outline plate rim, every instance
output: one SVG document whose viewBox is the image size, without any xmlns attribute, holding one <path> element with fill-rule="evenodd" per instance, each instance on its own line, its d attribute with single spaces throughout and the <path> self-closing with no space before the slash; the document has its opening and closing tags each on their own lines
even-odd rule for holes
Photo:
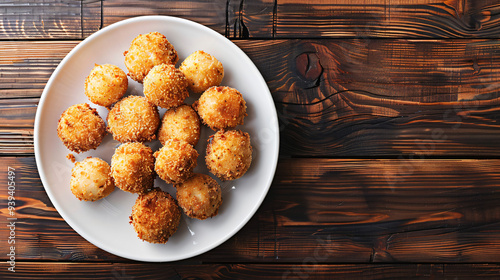
<svg viewBox="0 0 500 280">
<path fill-rule="evenodd" d="M 40 98 L 35 116 L 34 129 L 34 149 L 36 166 L 43 186 L 51 202 L 58 213 L 70 227 L 88 242 L 102 250 L 110 253 L 116 256 L 132 260 L 147 262 L 168 262 L 182 260 L 197 256 L 207 252 L 217 247 L 232 237 L 243 228 L 259 209 L 268 193 L 275 175 L 279 158 L 280 142 L 280 137 L 279 124 L 277 112 L 271 93 L 264 78 L 256 66 L 246 53 L 230 40 L 214 30 L 204 25 L 188 19 L 172 16 L 155 15 L 151 16 L 140 16 L 131 18 L 116 22 L 97 31 L 80 42 L 61 60 L 51 75 L 45 86 Z M 143 21 L 173 21 L 192 26 L 195 28 L 201 28 L 205 32 L 211 33 L 211 35 L 223 40 L 237 52 L 239 57 L 243 58 L 248 64 L 253 72 L 257 72 L 257 76 L 265 86 L 266 90 L 264 97 L 274 105 L 273 116 L 276 121 L 269 125 L 275 133 L 274 142 L 275 150 L 271 164 L 272 169 L 266 184 L 267 186 L 260 196 L 249 213 L 224 237 L 204 248 L 192 251 L 179 257 L 171 258 L 154 258 L 146 256 L 138 256 L 133 254 L 127 255 L 118 252 L 85 233 L 72 219 L 68 217 L 64 211 L 59 211 L 63 208 L 56 199 L 48 186 L 48 180 L 45 176 L 45 172 L 40 153 L 40 131 L 42 110 L 46 108 L 45 101 L 46 100 L 55 78 L 64 67 L 68 60 L 80 49 L 84 46 L 86 42 L 91 41 L 101 34 L 124 25 Z"/>
</svg>

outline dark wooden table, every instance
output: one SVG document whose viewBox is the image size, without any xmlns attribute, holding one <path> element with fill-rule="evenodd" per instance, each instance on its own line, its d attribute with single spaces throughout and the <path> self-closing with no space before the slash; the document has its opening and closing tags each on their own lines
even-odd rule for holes
<svg viewBox="0 0 500 280">
<path fill-rule="evenodd" d="M 500 278 L 500 0 L 417 0 L 413 1 L 361 0 L 303 0 L 217 1 L 207 0 L 165 1 L 83 0 L 2 0 L 0 4 L 0 237 L 0 279 L 76 278 L 81 279 L 229 278 L 258 279 L 263 277 L 277 279 L 395 279 L 412 278 L 455 279 Z M 253 60 L 265 78 L 272 93 L 280 121 L 281 145 L 278 169 L 269 193 L 259 210 L 244 228 L 222 245 L 200 256 L 172 263 L 140 263 L 117 257 L 94 246 L 71 229 L 55 210 L 44 190 L 36 168 L 33 145 L 34 117 L 43 88 L 56 66 L 75 45 L 101 28 L 130 17 L 159 14 L 182 17 L 201 23 L 231 39 Z M 8 169 L 15 169 L 16 224 L 14 232 L 8 227 Z M 10 239 L 12 233 L 15 239 L 15 272 L 9 271 Z"/>
</svg>

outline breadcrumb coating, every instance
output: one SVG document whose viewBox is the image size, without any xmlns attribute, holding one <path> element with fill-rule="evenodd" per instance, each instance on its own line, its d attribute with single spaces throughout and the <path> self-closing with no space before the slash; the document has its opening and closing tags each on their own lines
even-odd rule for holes
<svg viewBox="0 0 500 280">
<path fill-rule="evenodd" d="M 158 108 L 149 102 L 145 97 L 137 96 L 128 96 L 115 104 L 108 114 L 107 119 L 108 125 L 107 129 L 112 134 L 114 139 L 121 142 L 141 142 L 150 141 L 156 139 L 156 132 L 160 124 L 160 120 Z"/>
<path fill-rule="evenodd" d="M 244 118 L 246 115 L 246 103 L 242 96 L 242 94 L 236 89 L 224 86 L 218 86 L 207 89 L 193 105 L 194 108 L 198 113 L 204 124 L 208 125 L 211 129 L 216 130 L 233 128 L 244 123 Z"/>
<path fill-rule="evenodd" d="M 128 86 L 128 79 L 124 71 L 118 67 L 110 64 L 98 65 L 96 64 L 85 81 L 85 94 L 92 103 L 109 108 L 114 103 L 123 97 L 127 90 Z"/>
<path fill-rule="evenodd" d="M 169 109 L 163 116 L 160 128 L 158 132 L 158 138 L 163 146 L 168 139 L 174 139 L 183 140 L 194 146 L 198 143 L 200 136 L 200 120 L 198 115 L 191 106 L 184 104 L 181 106 Z"/>
<path fill-rule="evenodd" d="M 176 194 L 179 206 L 181 207 L 186 215 L 192 218 L 203 220 L 217 215 L 220 206 L 222 202 L 221 188 L 217 182 L 208 175 L 196 173 L 186 181 L 180 184 L 175 185 L 178 194 Z"/>
<path fill-rule="evenodd" d="M 63 112 L 58 122 L 57 132 L 58 136 L 66 147 L 70 150 L 77 153 L 84 152 L 92 149 L 96 149 L 101 143 L 106 133 L 106 127 L 105 123 L 98 113 L 96 109 L 90 107 L 90 105 L 86 103 L 73 105 Z"/>
<path fill-rule="evenodd" d="M 166 141 L 164 146 L 158 151 L 154 155 L 156 159 L 155 166 L 155 170 L 159 177 L 168 183 L 173 184 L 182 182 L 189 178 L 193 174 L 193 170 L 197 164 L 198 153 L 192 145 L 184 141 L 175 139 L 171 139 Z"/>
<path fill-rule="evenodd" d="M 128 75 L 134 80 L 141 83 L 148 73 L 154 66 L 165 63 L 175 65 L 179 60 L 178 55 L 172 44 L 167 40 L 165 36 L 158 32 L 149 32 L 151 33 L 138 35 L 132 42 L 128 51 L 124 52 L 125 58 L 125 64 L 129 72 Z"/>
<path fill-rule="evenodd" d="M 130 217 L 130 223 L 132 224 L 140 239 L 152 243 L 166 243 L 171 236 L 176 232 L 180 223 L 181 211 L 173 197 L 159 188 L 154 188 L 148 192 L 139 195 L 132 209 L 132 214 Z"/>
<path fill-rule="evenodd" d="M 123 143 L 116 149 L 111 161 L 111 173 L 116 186 L 124 191 L 132 193 L 143 193 L 152 188 L 153 187 L 155 174 L 154 171 L 154 160 L 153 152 L 150 147 L 138 142 Z"/>
<path fill-rule="evenodd" d="M 192 53 L 176 68 L 179 58 L 177 51 L 164 35 L 158 32 L 151 32 L 146 34 L 141 34 L 133 39 L 128 50 L 123 53 L 128 74 L 113 64 L 95 65 L 85 80 L 84 93 L 93 104 L 105 107 L 109 110 L 105 123 L 96 110 L 86 103 L 73 105 L 61 114 L 57 129 L 58 137 L 69 150 L 76 153 L 84 152 L 99 146 L 107 132 L 112 133 L 113 139 L 122 142 L 115 150 L 110 163 L 96 157 L 89 157 L 77 163 L 74 154 L 68 154 L 66 158 L 75 164 L 71 171 L 70 190 L 79 200 L 94 201 L 107 197 L 117 187 L 124 191 L 138 195 L 129 218 L 138 238 L 146 242 L 165 244 L 178 229 L 183 211 L 190 218 L 204 220 L 218 215 L 222 200 L 222 190 L 214 176 L 192 172 L 197 166 L 198 152 L 195 148 L 200 138 L 202 123 L 217 132 L 209 138 L 206 150 L 205 162 L 209 171 L 223 181 L 239 179 L 249 170 L 252 160 L 252 148 L 249 134 L 233 128 L 243 124 L 247 113 L 247 105 L 242 95 L 237 89 L 221 85 L 225 72 L 223 64 L 212 55 L 200 49 Z M 142 84 L 144 97 L 133 95 L 124 98 L 128 88 L 128 77 Z M 177 199 L 154 185 L 155 175 L 176 188 Z M 152 141 L 157 138 L 163 146 L 156 152 L 142 142 Z M 201 97 L 191 105 L 183 103 L 191 92 Z M 158 106 L 167 109 L 161 120 Z"/>
<path fill-rule="evenodd" d="M 176 69 L 174 65 L 166 64 L 159 64 L 161 65 L 154 66 L 148 74 L 143 80 L 144 84 L 143 88 L 144 94 L 153 104 L 167 109 L 181 105 L 189 95 L 187 88 L 188 83 L 184 75 L 180 70 Z"/>
<path fill-rule="evenodd" d="M 207 146 L 205 161 L 209 171 L 223 181 L 228 180 L 234 180 L 239 178 L 245 174 L 251 165 L 252 157 L 252 148 L 249 134 L 240 130 L 235 130 L 223 131 L 221 130 L 211 137 Z"/>
<path fill-rule="evenodd" d="M 218 61 L 215 57 L 201 50 L 199 50 L 188 56 L 182 63 L 178 69 L 183 72 L 188 81 L 188 87 L 190 91 L 197 94 L 201 93 L 213 86 L 218 86 L 222 82 L 224 75 L 224 69 L 222 63 Z"/>
<path fill-rule="evenodd" d="M 107 163 L 101 159 L 94 157 L 89 157 L 80 162 L 77 162 L 73 168 L 70 183 L 70 187 L 72 192 L 79 200 L 94 201 L 101 199 L 109 195 L 113 191 L 115 186 L 112 178 L 110 174 L 111 169 L 108 163 Z"/>
<path fill-rule="evenodd" d="M 74 155 L 70 153 L 68 154 L 67 154 L 66 158 L 69 160 L 73 163 L 77 162 L 76 161 L 76 159 Z"/>
</svg>

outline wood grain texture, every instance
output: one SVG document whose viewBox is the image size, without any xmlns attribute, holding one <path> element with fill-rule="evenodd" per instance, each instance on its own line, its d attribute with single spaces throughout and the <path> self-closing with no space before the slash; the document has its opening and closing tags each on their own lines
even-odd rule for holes
<svg viewBox="0 0 500 280">
<path fill-rule="evenodd" d="M 235 41 L 251 58 L 264 76 L 272 92 L 280 120 L 281 136 L 281 155 L 300 156 L 400 156 L 422 158 L 441 156 L 498 156 L 500 137 L 498 126 L 500 72 L 493 69 L 500 63 L 499 42 L 491 40 L 355 40 L 258 40 Z"/>
<path fill-rule="evenodd" d="M 195 21 L 215 30 L 224 35 L 226 28 L 226 7 L 227 1 L 223 0 L 190 0 L 172 1 L 150 0 L 127 1 L 125 0 L 105 0 L 103 3 L 103 25 L 107 26 L 113 23 L 133 17 L 152 15 L 162 15 L 179 17 Z"/>
<path fill-rule="evenodd" d="M 235 41 L 251 58 L 264 76 L 273 95 L 280 120 L 282 156 L 357 156 L 403 156 L 407 158 L 452 157 L 500 157 L 498 124 L 500 72 L 496 70 L 500 62 L 500 41 L 486 40 L 354 40 L 241 40 Z M 28 43 L 14 42 L 0 42 L 0 97 L 5 99 L 22 97 L 33 98 L 39 97 L 47 80 L 59 62 L 79 42 L 33 42 Z M 17 129 L 11 122 L 9 102 L 5 101 L 5 111 L 0 114 L 1 126 L 7 133 L 0 147 L 0 154 L 32 153 L 32 139 L 26 132 L 27 127 L 32 132 L 33 114 L 28 111 L 16 116 Z M 31 110 L 35 110 L 36 98 L 22 101 Z"/>
<path fill-rule="evenodd" d="M 354 38 L 499 38 L 499 23 L 500 3 L 494 0 L 429 0 L 407 1 L 364 0 L 360 1 L 343 0 L 339 1 L 317 0 L 310 1 L 296 0 L 278 0 L 276 9 L 275 38 L 283 37 L 288 38 L 343 37 Z"/>
<path fill-rule="evenodd" d="M 24 155 L 34 153 L 33 141 L 34 120 L 39 99 L 48 80 L 59 63 L 80 41 L 58 42 L 45 41 L 13 42 L 0 42 L 0 154 L 7 155 L 17 154 Z"/>
<path fill-rule="evenodd" d="M 0 13 L 4 15 L 0 21 L 0 38 L 9 39 L 82 39 L 103 27 L 115 22 L 136 16 L 151 15 L 167 15 L 187 18 L 205 25 L 230 38 L 391 38 L 498 38 L 500 29 L 499 23 L 500 5 L 496 0 L 441 0 L 437 1 L 423 0 L 409 2 L 405 1 L 363 0 L 354 3 L 350 0 L 334 1 L 317 0 L 307 1 L 285 0 L 276 1 L 270 0 L 247 1 L 243 0 L 211 1 L 204 0 L 158 1 L 89 0 L 77 1 L 68 0 L 28 1 L 16 1 L 8 0 L 0 4 Z"/>
<path fill-rule="evenodd" d="M 0 99 L 29 98 L 39 98 L 46 84 L 52 73 L 60 62 L 80 41 L 69 41 L 65 42 L 59 41 L 38 41 L 20 42 L 6 41 L 0 43 Z"/>
<path fill-rule="evenodd" d="M 7 279 L 48 279 L 66 279 L 70 278 L 87 279 L 110 279 L 119 280 L 132 279 L 136 280 L 143 279 L 259 279 L 310 279 L 428 279 L 497 279 L 500 271 L 500 266 L 495 264 L 465 264 L 460 266 L 453 264 L 401 264 L 397 265 L 385 264 L 316 264 L 312 263 L 288 264 L 183 264 L 175 263 L 148 264 L 134 263 L 129 264 L 121 263 L 57 263 L 35 262 L 21 262 L 16 265 L 16 273 L 8 273 L 6 263 L 0 264 L 0 277 Z"/>
<path fill-rule="evenodd" d="M 500 210 L 496 202 L 500 198 L 497 185 L 499 177 L 491 169 L 498 161 L 490 160 L 334 160 L 300 159 L 280 162 L 273 187 L 272 196 L 277 227 L 277 253 L 285 255 L 291 254 L 298 246 L 307 255 L 314 255 L 316 249 L 333 260 L 351 262 L 358 258 L 363 262 L 416 262 L 420 261 L 431 262 L 482 262 L 473 255 L 481 254 L 480 259 L 499 259 L 499 244 L 492 235 L 500 234 L 499 220 Z M 301 241 L 310 244 L 312 237 L 317 241 L 316 246 L 301 246 Z M 464 239 L 469 244 L 462 248 Z"/>
<path fill-rule="evenodd" d="M 266 38 L 273 38 L 274 36 L 276 25 L 276 9 L 275 0 L 255 0 L 251 1 L 239 0 L 229 0 L 227 8 L 227 22 L 225 36 L 233 39 Z"/>
<path fill-rule="evenodd" d="M 500 160 L 343 160 L 321 159 L 289 159 L 279 161 L 277 172 L 270 190 L 263 204 L 247 225 L 229 240 L 213 250 L 189 260 L 194 262 L 241 263 L 256 262 L 301 263 L 305 260 L 313 260 L 319 263 L 367 263 L 371 262 L 392 263 L 410 262 L 437 263 L 472 263 L 489 262 L 500 259 L 500 207 L 498 203 L 500 196 Z M 19 261 L 33 260 L 104 261 L 120 262 L 124 260 L 98 249 L 83 239 L 62 220 L 48 199 L 37 175 L 34 159 L 29 157 L 18 158 L 6 157 L 0 161 L 0 170 L 6 171 L 8 166 L 16 168 L 16 194 L 18 198 L 16 232 L 16 256 Z M 0 203 L 6 204 L 6 176 L 0 176 Z M 9 233 L 5 224 L 7 212 L 1 211 L 0 238 L 5 239 Z M 0 256 L 6 256 L 8 247 L 0 247 Z"/>
<path fill-rule="evenodd" d="M 82 25 L 81 40 L 91 35 L 97 31 L 103 28 L 102 14 L 103 6 L 103 0 L 81 0 L 82 4 L 81 9 L 81 27 Z"/>
<path fill-rule="evenodd" d="M 500 129 L 500 70 L 500 2 L 496 0 L 340 0 L 336 1 L 320 0 L 189 0 L 171 1 L 149 0 L 67 0 L 19 1 L 7 0 L 0 3 L 0 170 L 0 238 L 4 242 L 10 234 L 7 224 L 8 210 L 7 171 L 9 167 L 16 169 L 16 274 L 7 271 L 9 246 L 0 246 L 0 279 L 261 279 L 393 279 L 500 279 Z M 209 27 L 237 43 L 259 68 L 271 90 L 278 114 L 281 137 L 280 161 L 271 188 L 259 210 L 237 234 L 213 250 L 189 259 L 171 263 L 140 263 L 118 257 L 95 247 L 75 232 L 58 214 L 42 186 L 33 156 L 33 126 L 36 109 L 43 89 L 53 71 L 66 54 L 83 39 L 100 29 L 118 21 L 141 15 L 167 15 L 190 19 Z M 251 136 L 257 150 L 260 134 Z M 249 113 L 259 113 L 249 103 Z"/>
<path fill-rule="evenodd" d="M 4 40 L 9 39 L 81 39 L 98 30 L 101 26 L 100 0 L 82 0 L 78 1 L 70 0 L 46 0 L 42 1 L 32 0 L 25 1 L 11 0 L 3 0 L 0 6 L 0 13 L 2 16 L 0 19 L 0 39 Z"/>
<path fill-rule="evenodd" d="M 428 0 L 412 1 L 352 1 L 348 0 L 334 1 L 317 0 L 307 1 L 285 0 L 274 1 L 270 0 L 247 1 L 243 0 L 221 1 L 215 6 L 204 6 L 203 1 L 183 1 L 181 5 L 191 13 L 186 13 L 178 7 L 156 1 L 139 2 L 133 7 L 123 4 L 121 0 L 106 1 L 103 18 L 106 24 L 137 15 L 154 14 L 150 11 L 157 11 L 161 14 L 191 18 L 214 29 L 227 37 L 235 39 L 258 38 L 412 38 L 498 38 L 499 30 L 498 19 L 500 12 L 500 4 L 493 0 L 484 1 L 480 0 L 449 0 L 432 1 Z M 218 9 L 218 16 L 226 22 L 214 24 L 199 14 L 197 8 L 208 10 L 210 14 Z"/>
<path fill-rule="evenodd" d="M 0 99 L 0 148 L 1 154 L 33 154 L 33 135 L 34 121 L 38 99 Z"/>
</svg>

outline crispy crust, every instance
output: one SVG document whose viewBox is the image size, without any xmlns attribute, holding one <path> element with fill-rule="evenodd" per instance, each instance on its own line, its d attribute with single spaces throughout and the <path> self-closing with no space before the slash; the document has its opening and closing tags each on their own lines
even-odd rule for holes
<svg viewBox="0 0 500 280">
<path fill-rule="evenodd" d="M 107 118 L 108 126 L 107 128 L 109 132 L 113 134 L 114 139 L 121 142 L 142 142 L 154 140 L 156 137 L 156 132 L 160 123 L 158 108 L 149 102 L 146 98 L 138 96 L 129 96 L 116 103 L 108 114 Z"/>
<path fill-rule="evenodd" d="M 158 138 L 163 146 L 168 139 L 174 139 L 183 140 L 194 146 L 198 143 L 200 136 L 200 120 L 198 115 L 191 106 L 184 104 L 180 106 L 170 109 L 163 115 L 161 125 L 158 134 Z"/>
<path fill-rule="evenodd" d="M 121 145 L 116 149 L 111 161 L 111 173 L 117 187 L 125 191 L 132 193 L 143 193 L 153 187 L 155 174 L 154 171 L 154 162 L 155 160 L 151 148 L 139 142 L 134 142 L 132 143 L 125 143 Z"/>
<path fill-rule="evenodd" d="M 208 125 L 211 129 L 216 130 L 233 128 L 244 123 L 244 117 L 247 116 L 246 111 L 246 103 L 242 96 L 242 94 L 236 89 L 224 86 L 218 86 L 207 89 L 193 105 L 194 108 L 198 113 L 204 124 Z"/>
<path fill-rule="evenodd" d="M 188 81 L 188 87 L 190 91 L 197 94 L 201 93 L 213 86 L 218 86 L 222 82 L 224 75 L 224 69 L 222 63 L 218 61 L 215 57 L 201 50 L 199 50 L 188 56 L 182 63 L 178 69 L 183 72 Z"/>
<path fill-rule="evenodd" d="M 218 213 L 219 208 L 222 202 L 221 192 L 221 188 L 217 182 L 208 175 L 196 173 L 186 181 L 180 184 L 175 185 L 177 192 L 177 198 L 179 206 L 183 209 L 185 214 L 190 217 L 202 220 L 216 216 Z"/>
<path fill-rule="evenodd" d="M 166 141 L 165 145 L 153 155 L 156 157 L 155 170 L 159 177 L 168 183 L 172 184 L 184 182 L 187 179 L 193 174 L 193 170 L 197 164 L 198 153 L 192 145 L 184 141 L 175 139 L 171 139 Z"/>
<path fill-rule="evenodd" d="M 130 217 L 130 223 L 132 224 L 140 239 L 152 243 L 166 243 L 171 236 L 177 231 L 180 221 L 181 215 L 181 211 L 176 202 L 171 195 L 163 191 L 159 188 L 154 188 L 146 193 L 139 195 L 132 209 L 132 214 Z"/>
<path fill-rule="evenodd" d="M 154 104 L 167 109 L 181 105 L 189 95 L 187 88 L 188 83 L 184 75 L 180 70 L 176 69 L 174 65 L 166 64 L 159 64 L 161 65 L 154 66 L 148 74 L 143 80 L 144 84 L 143 90 L 146 97 Z"/>
<path fill-rule="evenodd" d="M 251 165 L 252 157 L 252 147 L 250 141 L 250 137 L 248 133 L 237 130 L 230 130 L 228 131 L 219 131 L 209 139 L 209 143 L 207 146 L 205 161 L 209 171 L 223 181 L 228 180 L 234 180 L 239 178 L 245 174 Z"/>
<path fill-rule="evenodd" d="M 96 64 L 85 81 L 85 94 L 92 103 L 109 108 L 114 103 L 118 101 L 126 93 L 128 86 L 128 79 L 124 71 L 118 67 L 110 64 L 98 65 Z"/>
<path fill-rule="evenodd" d="M 77 162 L 73 168 L 70 183 L 70 187 L 72 192 L 79 200 L 94 201 L 101 199 L 109 195 L 113 191 L 115 186 L 112 178 L 110 174 L 111 168 L 103 159 L 89 157 L 80 162 Z"/>
<path fill-rule="evenodd" d="M 76 161 L 76 159 L 74 155 L 70 153 L 68 154 L 67 154 L 66 158 L 69 160 L 73 163 L 77 162 Z"/>
<path fill-rule="evenodd" d="M 63 112 L 58 122 L 57 132 L 58 136 L 66 147 L 70 150 L 77 153 L 88 151 L 88 150 L 97 148 L 106 134 L 106 125 L 95 109 L 91 108 L 89 104 L 85 103 L 81 104 L 77 104 L 70 107 Z"/>
<path fill-rule="evenodd" d="M 129 50 L 124 53 L 125 57 L 125 64 L 129 72 L 128 75 L 134 80 L 142 83 L 143 79 L 154 66 L 164 63 L 175 65 L 178 61 L 178 54 L 170 42 L 166 38 L 166 37 L 158 32 L 151 32 L 147 34 L 137 36 L 132 42 Z"/>
</svg>

